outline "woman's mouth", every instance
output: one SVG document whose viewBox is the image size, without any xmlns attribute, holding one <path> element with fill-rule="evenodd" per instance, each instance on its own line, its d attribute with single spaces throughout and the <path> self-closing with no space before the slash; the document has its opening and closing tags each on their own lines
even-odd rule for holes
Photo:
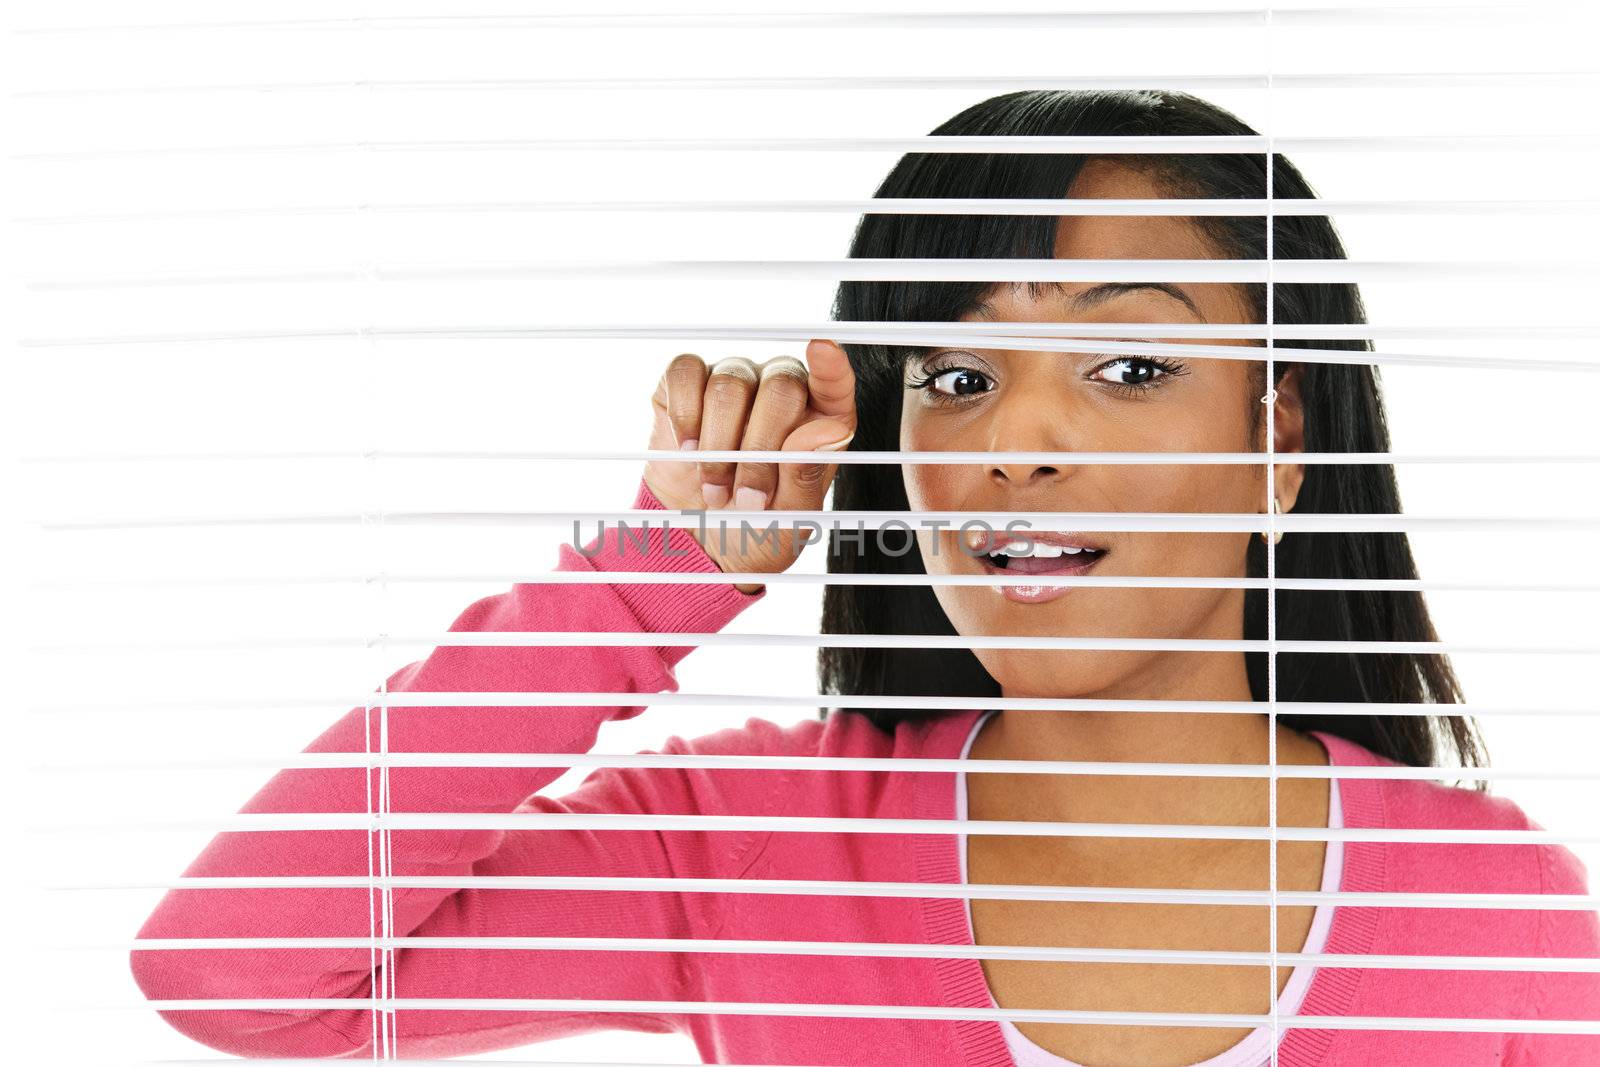
<svg viewBox="0 0 1600 1067">
<path fill-rule="evenodd" d="M 1076 534 L 1028 531 L 975 531 L 969 536 L 968 546 L 987 573 L 1026 576 L 1074 576 L 1086 573 L 1108 554 L 1108 550 L 1101 542 Z M 997 590 L 1008 600 L 1030 604 L 1047 602 L 1067 593 L 1071 586 L 1030 584 L 996 586 Z"/>
</svg>

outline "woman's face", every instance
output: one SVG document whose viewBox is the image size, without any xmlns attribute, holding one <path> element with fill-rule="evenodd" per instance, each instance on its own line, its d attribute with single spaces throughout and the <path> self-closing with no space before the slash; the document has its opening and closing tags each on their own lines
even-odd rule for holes
<svg viewBox="0 0 1600 1067">
<path fill-rule="evenodd" d="M 899 447 L 918 451 L 1155 452 L 1246 452 L 1266 449 L 1261 362 L 1154 353 L 1147 358 L 983 348 L 941 348 L 907 360 Z M 1028 588 L 1024 567 L 1053 568 L 1043 573 L 1107 576 L 1244 576 L 1250 533 L 1068 531 L 1061 552 L 1028 562 L 1014 557 L 1003 570 L 971 551 L 984 531 L 917 527 L 917 539 L 929 574 L 1019 574 L 1018 586 L 935 585 L 936 597 L 959 633 L 975 635 L 1238 639 L 1242 631 L 1243 593 L 1239 589 Z M 903 469 L 910 507 L 918 511 L 1037 512 L 1259 513 L 1267 509 L 1265 465 L 1081 465 L 1052 463 L 908 464 Z M 985 296 L 986 307 L 961 321 L 1173 323 L 1170 333 L 1145 339 L 1189 343 L 1253 345 L 1258 341 L 1185 338 L 1178 324 L 1250 322 L 1239 286 L 1221 283 L 1062 283 L 1059 290 L 1033 299 L 1022 286 L 1000 283 Z M 1193 653 L 984 649 L 973 651 L 1008 695 L 1090 695 L 1107 690 L 1169 692 L 1205 675 Z M 1226 258 L 1188 219 L 1170 216 L 1066 216 L 1059 221 L 1054 256 L 1081 259 L 1181 259 Z M 1167 195 L 1151 178 L 1109 160 L 1088 162 L 1068 195 L 1101 198 L 1149 198 Z M 1300 451 L 1300 410 L 1292 379 L 1282 383 L 1274 418 L 1278 451 Z M 1302 468 L 1283 466 L 1277 488 L 1283 511 L 1292 507 Z M 1045 526 L 1029 520 L 1013 524 L 1038 545 Z"/>
</svg>

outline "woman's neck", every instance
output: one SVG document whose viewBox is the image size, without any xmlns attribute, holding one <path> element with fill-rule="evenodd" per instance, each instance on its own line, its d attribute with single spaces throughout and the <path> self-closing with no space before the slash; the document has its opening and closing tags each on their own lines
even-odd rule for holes
<svg viewBox="0 0 1600 1067">
<path fill-rule="evenodd" d="M 1096 712 L 1013 710 L 1003 712 L 981 730 L 982 752 L 976 740 L 971 753 L 975 758 L 1189 763 L 1194 764 L 1267 764 L 1272 754 L 1279 763 L 1327 764 L 1321 744 L 1279 722 L 1275 754 L 1269 748 L 1268 716 L 1261 712 L 1230 713 L 1208 712 Z"/>
<path fill-rule="evenodd" d="M 1221 713 L 1202 710 L 1210 702 L 1248 703 L 1253 699 L 1243 653 L 1172 652 L 1151 657 L 1141 656 L 1116 684 L 1093 691 L 1063 693 L 1023 692 L 1002 683 L 1002 697 L 1054 696 L 1092 700 L 1163 701 L 1177 705 L 1191 701 L 1200 710 L 1189 712 L 1108 711 L 1104 712 L 1017 711 L 1008 714 L 1007 733 L 1014 739 L 1007 746 L 1024 745 L 1038 758 L 1057 759 L 1199 762 L 1267 762 L 1266 718 L 1259 712 Z"/>
<path fill-rule="evenodd" d="M 1266 765 L 1271 754 L 1279 764 L 1328 764 L 1327 753 L 1316 739 L 1277 723 L 1276 752 L 1269 750 L 1269 720 L 1264 711 L 1231 712 L 1185 711 L 1046 711 L 1013 708 L 986 721 L 970 750 L 971 758 Z M 1267 822 L 1266 791 L 1260 779 L 1183 776 L 1100 775 L 1004 776 L 1028 795 L 1025 806 L 1044 812 L 1089 808 L 1129 813 L 1130 819 L 1113 821 L 1183 821 L 1187 811 L 1210 811 L 1204 821 Z M 1092 694 L 1075 694 L 1091 699 L 1251 702 L 1243 654 L 1209 654 L 1166 655 L 1130 685 Z M 1003 696 L 1038 696 L 1042 694 L 1009 692 L 1003 687 Z M 1039 814 L 1030 817 L 1085 818 L 1077 816 Z M 1296 788 L 1288 782 L 1279 782 L 1284 794 Z"/>
</svg>

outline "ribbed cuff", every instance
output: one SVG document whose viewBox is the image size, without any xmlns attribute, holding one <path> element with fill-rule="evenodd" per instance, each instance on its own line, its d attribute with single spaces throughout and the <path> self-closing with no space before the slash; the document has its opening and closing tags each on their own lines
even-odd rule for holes
<svg viewBox="0 0 1600 1067">
<path fill-rule="evenodd" d="M 603 528 L 599 536 L 586 544 L 582 555 L 589 567 L 600 572 L 689 573 L 718 574 L 723 573 L 686 525 L 679 524 L 665 530 L 659 520 L 634 519 Z M 743 610 L 765 597 L 766 589 L 750 594 L 736 589 L 731 581 L 693 584 L 630 583 L 624 580 L 611 586 L 640 622 L 642 632 L 717 632 Z M 641 477 L 632 507 L 636 510 L 667 510 Z M 663 646 L 658 651 L 670 667 L 693 651 L 693 646 Z"/>
</svg>

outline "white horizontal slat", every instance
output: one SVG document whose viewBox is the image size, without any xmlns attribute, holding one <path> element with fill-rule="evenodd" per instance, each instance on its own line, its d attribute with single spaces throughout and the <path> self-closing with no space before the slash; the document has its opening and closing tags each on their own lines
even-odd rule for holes
<svg viewBox="0 0 1600 1067">
<path fill-rule="evenodd" d="M 1273 216 L 1404 215 L 1593 214 L 1600 210 L 1600 200 L 1546 199 L 1492 200 L 1336 200 L 1281 198 L 1268 202 L 1262 199 L 1095 199 L 883 198 L 855 200 L 731 200 L 440 202 L 267 205 L 109 213 L 19 216 L 15 221 L 26 224 L 51 225 L 318 215 L 392 215 L 511 213 L 617 212 L 656 214 L 669 212 L 794 214 L 798 213 L 1063 216 L 1147 215 L 1152 216 Z"/>
<path fill-rule="evenodd" d="M 500 1067 L 683 1067 L 683 1061 L 640 1061 L 540 1059 L 536 1060 L 495 1058 L 492 1062 Z M 95 1067 L 217 1067 L 224 1064 L 237 1065 L 242 1060 L 231 1057 L 202 1059 L 121 1060 L 106 1058 L 95 1060 Z M 326 1067 L 327 1058 L 292 1058 L 250 1057 L 248 1062 L 259 1067 Z M 439 1060 L 400 1057 L 410 1067 L 459 1067 L 465 1061 L 460 1059 Z M 743 1064 L 728 1064 L 723 1067 L 815 1067 L 815 1065 Z"/>
<path fill-rule="evenodd" d="M 28 643 L 31 652 L 188 650 L 193 651 L 229 651 L 277 648 L 368 648 L 379 642 L 386 648 L 480 647 L 493 648 L 528 647 L 759 647 L 948 649 L 955 650 L 985 648 L 1043 650 L 1214 652 L 1264 652 L 1326 654 L 1416 654 L 1479 653 L 1580 655 L 1600 654 L 1600 643 L 1535 641 L 1480 644 L 1446 641 L 1146 638 L 1010 635 L 965 635 L 800 633 L 600 631 L 496 631 L 480 630 L 417 634 L 381 634 L 344 637 L 254 637 L 224 640 L 192 638 L 147 641 Z M 1018 575 L 1007 584 L 1032 585 L 1032 575 Z"/>
<path fill-rule="evenodd" d="M 339 330 L 299 331 L 282 335 L 289 338 L 394 340 L 444 338 L 520 339 L 545 337 L 652 338 L 664 336 L 693 336 L 708 339 L 750 340 L 750 330 L 764 331 L 762 336 L 780 340 L 836 339 L 836 331 L 878 335 L 890 341 L 937 330 L 952 345 L 965 335 L 1000 336 L 1009 340 L 1130 338 L 1180 327 L 1182 337 L 1275 340 L 1375 340 L 1390 339 L 1523 340 L 1536 349 L 1554 349 L 1560 341 L 1600 339 L 1600 325 L 1529 322 L 1501 325 L 1391 325 L 1360 323 L 1244 324 L 1174 321 L 1142 323 L 1104 322 L 1048 322 L 868 321 L 829 320 L 810 323 L 779 325 L 766 324 L 690 323 L 634 324 L 615 321 L 598 323 L 406 327 L 366 324 Z"/>
<path fill-rule="evenodd" d="M 1270 347 L 1114 341 L 1063 340 L 1005 334 L 987 335 L 937 329 L 916 331 L 840 328 L 806 333 L 752 327 L 711 334 L 695 327 L 587 328 L 504 326 L 444 327 L 366 327 L 74 336 L 28 337 L 18 343 L 25 348 L 182 344 L 279 340 L 515 340 L 525 338 L 669 338 L 803 342 L 817 336 L 837 341 L 920 346 L 980 346 L 1022 351 L 1121 354 L 1173 354 L 1230 360 L 1259 361 L 1275 358 L 1295 362 L 1361 365 L 1405 365 L 1592 373 L 1600 370 L 1600 360 L 1564 359 L 1401 353 L 1308 348 L 1274 349 Z"/>
<path fill-rule="evenodd" d="M 1407 326 L 1371 326 L 1364 324 L 1225 324 L 1175 321 L 1150 323 L 881 322 L 832 321 L 798 326 L 661 324 L 502 324 L 415 326 L 370 325 L 240 334 L 239 340 L 303 339 L 320 340 L 513 340 L 547 338 L 646 339 L 681 337 L 723 340 L 868 340 L 888 344 L 968 344 L 993 338 L 1017 343 L 1017 350 L 1134 352 L 1180 350 L 1215 356 L 1226 355 L 1226 346 L 1199 346 L 1116 339 L 1175 330 L 1177 336 L 1198 338 L 1289 340 L 1440 339 L 1483 340 L 1525 340 L 1533 350 L 1556 349 L 1560 341 L 1591 340 L 1600 335 L 1600 327 L 1580 325 L 1554 326 L 1535 323 L 1493 327 Z M 178 334 L 150 338 L 162 341 L 227 339 L 232 335 Z M 1301 357 L 1317 350 L 1296 347 L 1283 352 Z M 1095 338 L 1111 338 L 1092 348 L 1077 348 Z"/>
<path fill-rule="evenodd" d="M 85 835 L 191 831 L 222 832 L 298 832 L 444 830 L 551 830 L 750 831 L 867 834 L 951 834 L 1087 838 L 1111 837 L 1166 840 L 1319 841 L 1489 845 L 1563 845 L 1600 843 L 1600 833 L 1576 834 L 1544 829 L 1508 830 L 1428 828 L 1321 828 L 1275 825 L 1111 823 L 1011 820 L 974 820 L 867 817 L 847 818 L 734 815 L 667 815 L 624 813 L 479 812 L 360 812 L 246 813 L 202 819 L 108 819 L 78 822 L 35 822 L 27 827 L 32 833 Z"/>
<path fill-rule="evenodd" d="M 1256 532 L 1351 533 L 1360 532 L 1572 530 L 1600 529 L 1600 517 L 1546 516 L 1422 516 L 1399 513 L 1176 513 L 869 511 L 742 510 L 732 508 L 703 511 L 654 510 L 560 511 L 392 511 L 357 513 L 218 515 L 124 518 L 36 519 L 41 530 L 102 530 L 207 526 L 364 525 L 380 521 L 388 525 L 453 526 L 566 526 L 577 523 L 602 522 L 635 530 L 726 526 L 735 537 L 744 522 L 757 531 L 776 521 L 779 528 L 795 529 L 804 523 L 819 530 L 905 528 L 908 518 L 958 529 L 965 523 L 986 524 L 997 530 L 1015 519 L 1029 523 L 1028 529 L 1079 532 Z"/>
<path fill-rule="evenodd" d="M 614 1061 L 543 1059 L 534 1060 L 497 1058 L 491 1062 L 501 1067 L 683 1067 L 683 1061 Z M 214 1067 L 240 1064 L 240 1058 L 221 1058 L 137 1060 L 96 1059 L 94 1067 Z M 294 1058 L 250 1057 L 247 1062 L 258 1067 L 326 1067 L 327 1058 Z M 401 1057 L 409 1067 L 459 1067 L 465 1061 L 460 1059 L 438 1060 Z M 814 1065 L 728 1064 L 723 1067 L 814 1067 Z"/>
<path fill-rule="evenodd" d="M 371 937 L 234 937 L 132 939 L 113 943 L 47 942 L 51 951 L 164 951 L 283 949 L 477 949 L 504 950 L 647 951 L 745 955 L 756 954 L 848 956 L 862 958 L 939 958 L 1191 965 L 1254 965 L 1273 963 L 1337 967 L 1507 972 L 1600 973 L 1600 958 L 1546 957 L 1447 956 L 1101 948 L 874 942 L 823 942 L 788 940 L 593 937 L 469 936 Z"/>
<path fill-rule="evenodd" d="M 1259 714 L 1263 704 L 1252 701 L 1103 699 L 862 694 L 789 695 L 663 692 L 656 693 L 583 691 L 459 692 L 371 692 L 357 695 L 310 697 L 218 697 L 201 700 L 33 703 L 24 709 L 34 714 L 51 715 L 97 711 L 130 712 L 174 710 L 251 710 L 298 707 L 378 706 L 443 708 L 462 707 L 607 707 L 616 706 L 797 707 L 885 708 L 915 710 L 975 710 L 1135 712 L 1202 714 Z M 1600 716 L 1600 705 L 1578 706 L 1437 704 L 1433 703 L 1277 701 L 1278 714 L 1362 716 L 1524 716 L 1541 715 L 1587 717 Z"/>
<path fill-rule="evenodd" d="M 21 100 L 111 96 L 282 92 L 454 91 L 704 91 L 798 90 L 811 91 L 930 91 L 960 90 L 975 93 L 995 93 L 1033 89 L 1060 90 L 1156 89 L 1201 94 L 1219 91 L 1325 89 L 1522 88 L 1593 87 L 1600 83 L 1600 71 L 1400 71 L 1380 72 L 1297 74 L 1237 74 L 999 75 L 762 77 L 544 78 L 356 79 L 329 81 L 130 85 L 40 89 L 15 94 Z"/>
<path fill-rule="evenodd" d="M 254 460 L 484 460 L 564 462 L 609 461 L 741 462 L 750 463 L 815 463 L 817 452 L 750 449 L 696 449 L 691 457 L 672 449 L 556 451 L 425 451 L 373 449 L 369 451 L 164 453 L 116 452 L 21 456 L 28 463 L 239 462 Z M 859 450 L 828 455 L 829 465 L 872 464 L 927 464 L 931 465 L 1052 462 L 1065 460 L 1075 465 L 1234 465 L 1259 466 L 1275 460 L 1266 452 L 1096 451 L 941 451 Z M 1287 456 L 1300 465 L 1442 464 L 1583 465 L 1600 463 L 1600 454 L 1511 454 L 1491 455 L 1443 454 L 1399 454 L 1387 452 L 1296 452 L 1275 454 L 1280 464 Z"/>
<path fill-rule="evenodd" d="M 1600 1034 L 1600 1022 L 1584 1020 L 1456 1017 L 1292 1016 L 1207 1013 L 1110 1012 L 1041 1009 L 940 1007 L 758 1002 L 688 1001 L 420 998 L 391 997 L 369 1000 L 350 998 L 301 998 L 154 1000 L 101 1003 L 74 1002 L 74 1008 L 173 1011 L 209 1010 L 322 1011 L 350 1011 L 368 1005 L 388 1011 L 522 1011 L 675 1013 L 791 1016 L 811 1018 L 852 1018 L 1011 1021 L 1015 1022 L 1100 1023 L 1148 1026 L 1177 1026 L 1254 1027 L 1273 1023 L 1285 1028 L 1511 1033 L 1555 1033 Z"/>
<path fill-rule="evenodd" d="M 947 136 L 819 138 L 655 138 L 615 139 L 535 138 L 446 141 L 334 141 L 272 144 L 194 144 L 16 153 L 11 159 L 21 162 L 71 162 L 185 156 L 419 152 L 423 153 L 546 152 L 841 152 L 1007 154 L 1255 154 L 1270 151 L 1281 154 L 1435 152 L 1588 152 L 1600 147 L 1600 136 L 1584 134 L 1417 135 L 1268 137 L 1256 135 L 1060 136 Z"/>
<path fill-rule="evenodd" d="M 376 571 L 359 575 L 155 577 L 120 578 L 84 577 L 25 582 L 29 589 L 155 588 L 345 584 L 355 585 L 454 584 L 755 584 L 813 586 L 930 586 L 947 585 L 995 586 L 1016 583 L 1001 576 L 937 574 L 870 574 L 790 572 L 645 572 L 611 571 L 590 573 L 567 571 L 521 576 L 510 574 L 411 574 Z M 1275 578 L 1239 578 L 1152 576 L 1035 575 L 1032 584 L 1087 588 L 1154 588 L 1275 589 L 1291 591 L 1361 591 L 1394 592 L 1429 591 L 1519 593 L 1600 593 L 1600 584 L 1579 582 L 1503 582 L 1495 580 L 1351 579 Z"/>
<path fill-rule="evenodd" d="M 30 35 L 74 35 L 214 31 L 253 32 L 266 30 L 331 32 L 434 31 L 445 29 L 536 30 L 591 28 L 618 29 L 637 28 L 694 30 L 716 28 L 888 30 L 919 28 L 963 30 L 979 29 L 1210 28 L 1234 29 L 1266 26 L 1269 9 L 1275 26 L 1490 24 L 1550 21 L 1561 15 L 1558 9 L 1521 4 L 1437 4 L 1394 7 L 1346 4 L 1306 9 L 1241 5 L 1201 11 L 1182 7 L 1143 10 L 1005 11 L 708 12 L 698 13 L 672 11 L 620 13 L 462 14 L 431 16 L 357 16 L 287 19 L 250 19 L 53 25 L 24 28 L 17 32 Z"/>
<path fill-rule="evenodd" d="M 831 321 L 797 329 L 808 338 L 832 336 L 828 331 L 841 328 L 875 330 L 888 335 L 932 329 L 958 334 L 968 331 L 981 335 L 1017 335 L 1027 338 L 1062 337 L 1072 338 L 1125 337 L 1181 327 L 1184 336 L 1222 338 L 1255 339 L 1277 342 L 1286 340 L 1447 339 L 1472 340 L 1519 340 L 1533 342 L 1528 348 L 1555 348 L 1555 342 L 1596 338 L 1600 330 L 1579 324 L 1523 323 L 1509 326 L 1439 325 L 1393 325 L 1358 323 L 1299 324 L 1295 323 L 1235 324 L 1180 322 L 1149 323 L 1047 322 L 851 322 Z"/>
<path fill-rule="evenodd" d="M 1411 767 L 1280 764 L 1272 765 L 1120 761 L 1108 762 L 1039 760 L 977 760 L 924 757 L 854 757 L 667 754 L 414 752 L 391 751 L 382 753 L 302 752 L 274 756 L 220 757 L 185 760 L 161 759 L 75 760 L 71 762 L 35 764 L 29 769 L 51 773 L 99 773 L 111 770 L 135 770 L 371 768 L 380 762 L 387 767 L 525 768 L 572 767 L 656 768 L 825 771 L 870 771 L 884 773 L 976 773 L 1210 777 L 1284 779 L 1423 781 L 1447 778 L 1492 780 L 1519 779 L 1600 781 L 1600 771 L 1535 770 L 1494 767 Z"/>
<path fill-rule="evenodd" d="M 1581 278 L 1600 274 L 1600 263 L 1589 261 L 1379 261 L 1291 259 L 971 259 L 859 258 L 828 260 L 554 260 L 540 263 L 428 266 L 351 265 L 347 267 L 219 272 L 177 272 L 26 280 L 28 288 L 44 291 L 207 285 L 404 282 L 426 280 L 458 281 L 487 278 L 560 279 L 574 277 L 661 279 L 754 279 L 917 281 L 1079 281 L 1266 282 L 1270 278 L 1277 284 L 1324 282 L 1423 281 L 1460 278 L 1536 277 Z"/>
<path fill-rule="evenodd" d="M 1332 904 L 1364 907 L 1534 910 L 1590 910 L 1600 903 L 1600 895 L 1546 894 L 1271 891 L 1053 886 L 1036 884 L 996 885 L 977 883 L 910 883 L 777 879 L 592 876 L 395 876 L 381 879 L 392 888 L 689 892 L 903 898 L 991 899 L 1226 906 L 1270 904 L 1274 899 L 1282 906 Z M 40 888 L 53 892 L 161 889 L 326 888 L 372 889 L 376 880 L 370 876 L 238 876 L 98 881 L 48 884 Z"/>
</svg>

